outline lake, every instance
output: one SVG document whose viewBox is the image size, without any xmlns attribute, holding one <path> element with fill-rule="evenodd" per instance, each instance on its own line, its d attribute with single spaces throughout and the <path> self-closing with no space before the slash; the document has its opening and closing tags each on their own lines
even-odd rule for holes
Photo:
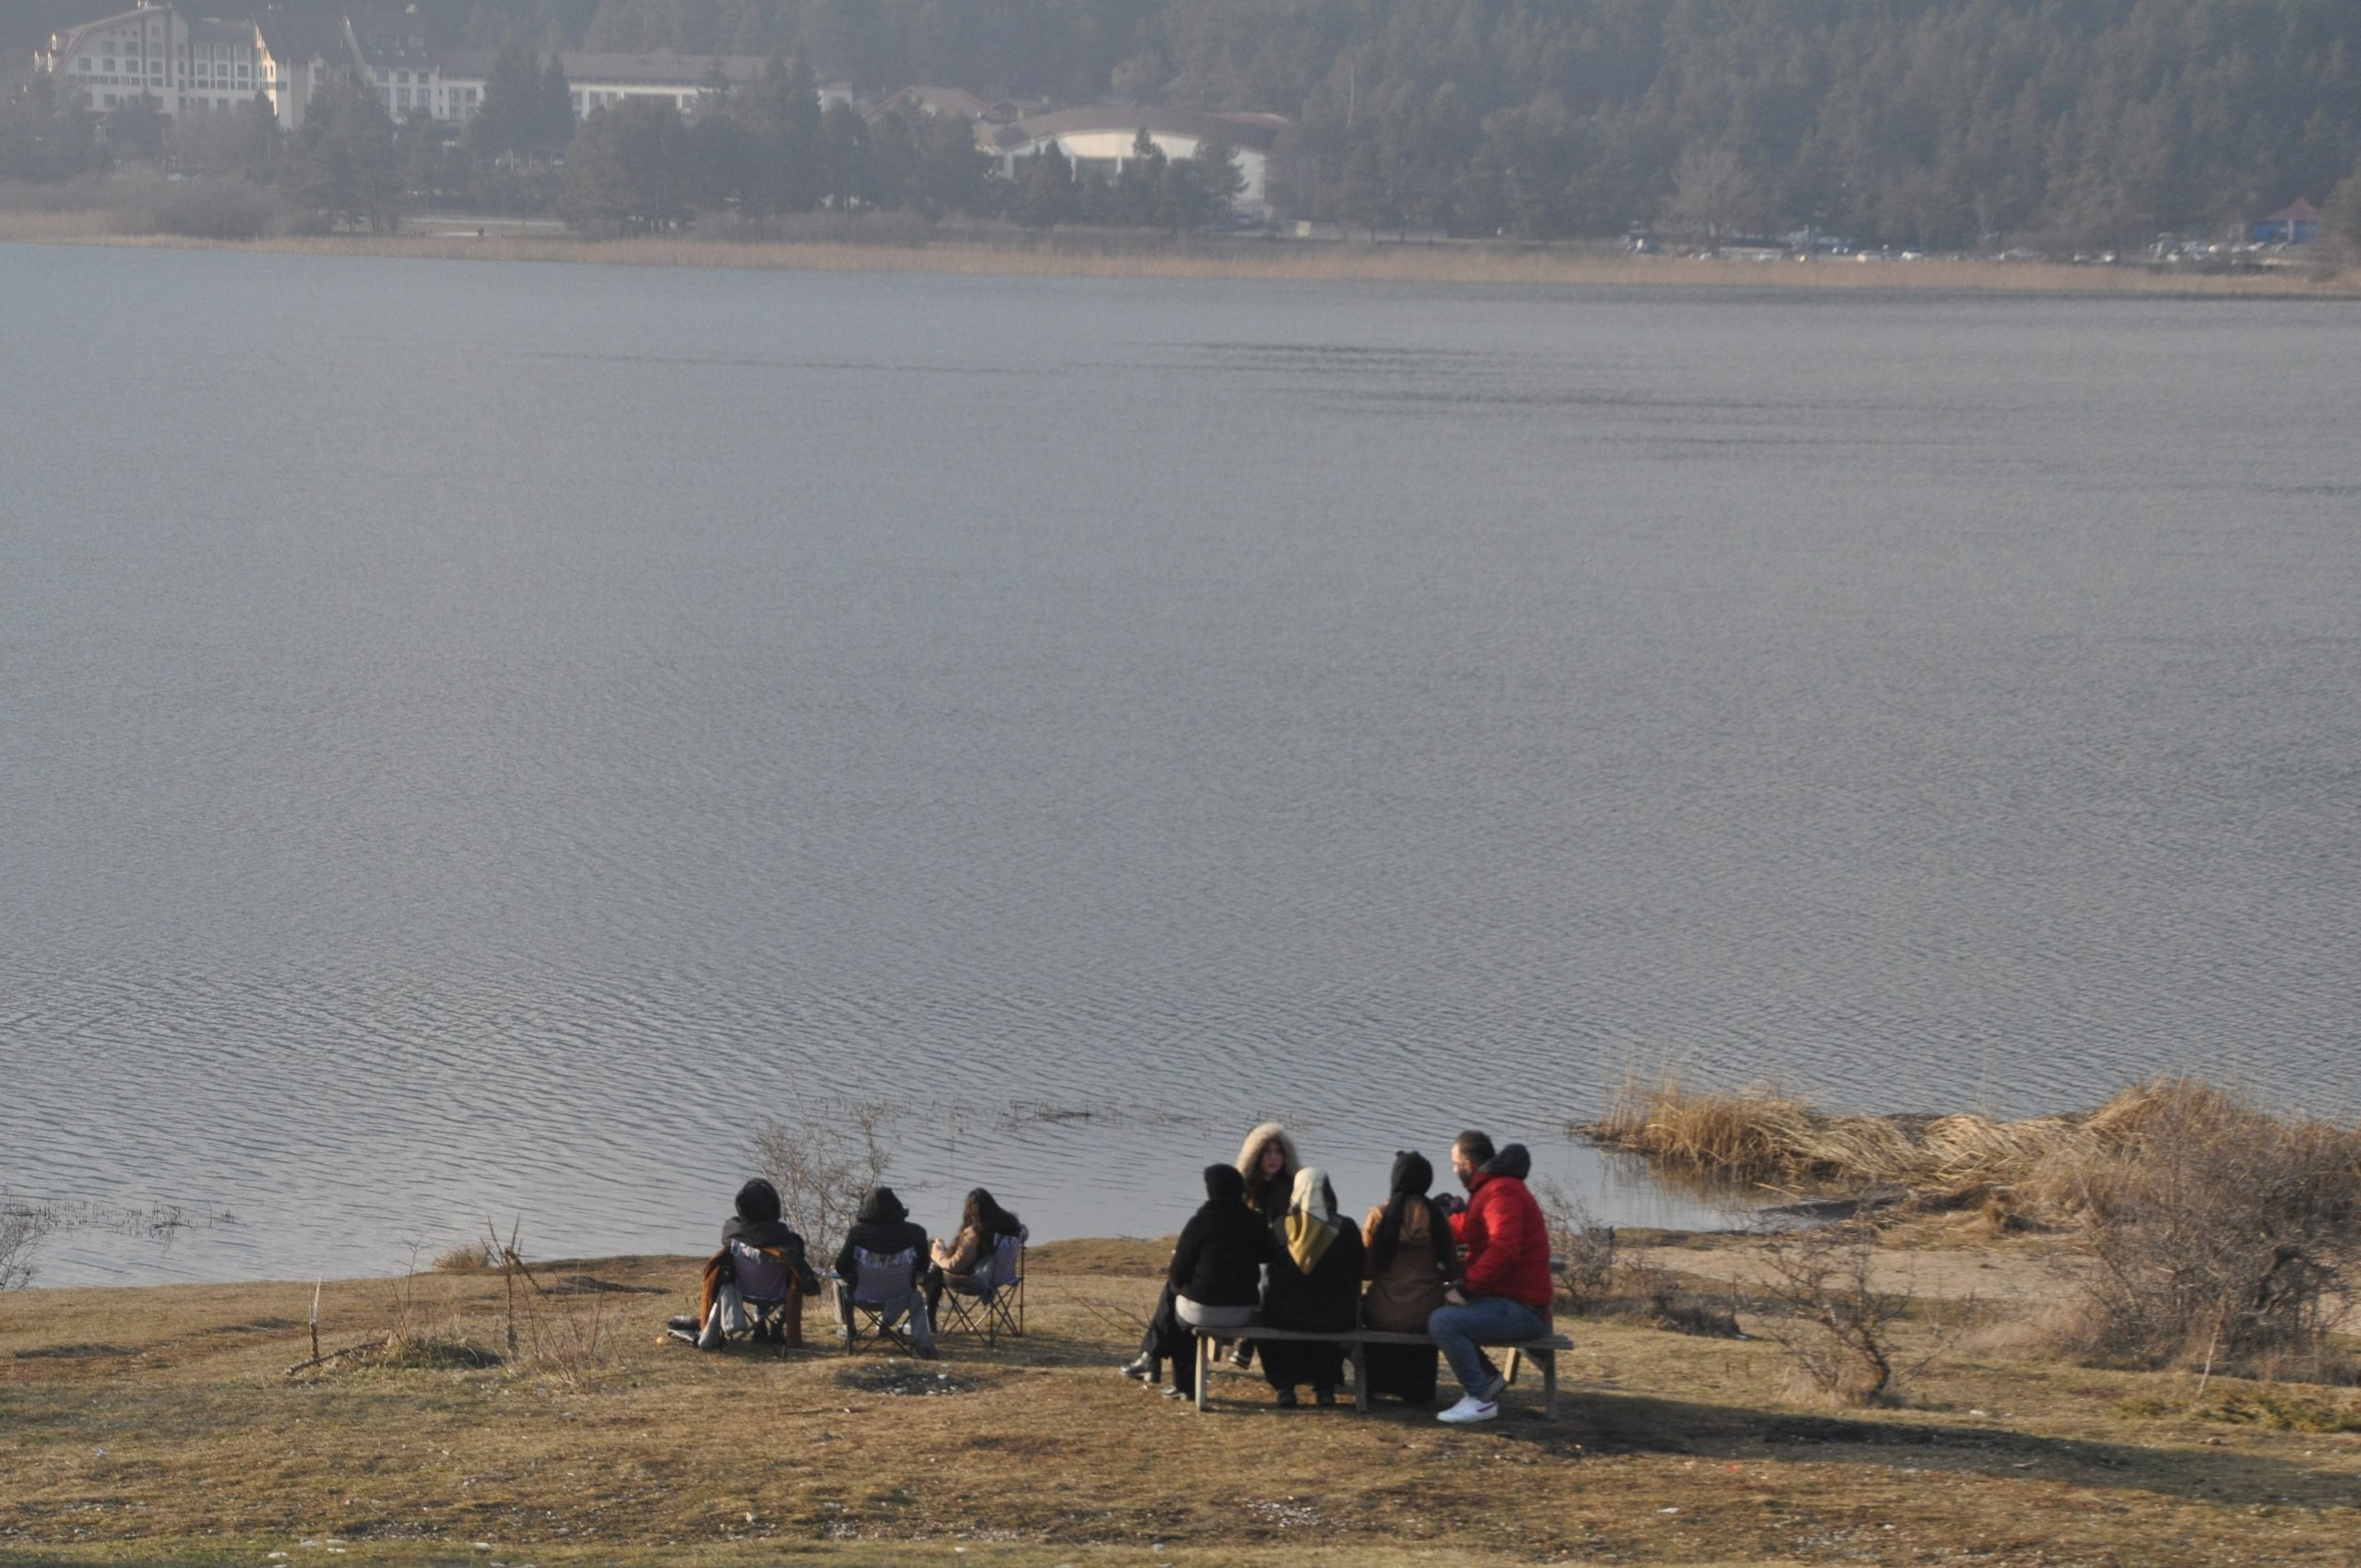
<svg viewBox="0 0 2361 1568">
<path fill-rule="evenodd" d="M 496 1223 L 538 1256 L 709 1246 L 759 1119 L 891 1100 L 894 1179 L 937 1229 L 981 1182 L 1046 1235 L 1169 1233 L 1258 1117 L 1286 1116 L 1358 1213 L 1399 1146 L 1440 1154 L 1462 1125 L 1519 1138 L 1602 1218 L 1666 1224 L 1718 1218 L 1600 1162 L 1563 1132 L 1630 1071 L 1784 1083 L 1841 1109 L 2041 1111 L 2092 1104 L 2136 1075 L 2194 1069 L 2282 1104 L 2353 1113 L 2361 882 L 2361 305 L 2335 303 L 1536 290 L 623 268 L 0 245 L 0 1180 L 17 1193 L 231 1215 L 160 1245 L 89 1230 L 48 1241 L 43 1284 L 390 1271 Z"/>
</svg>

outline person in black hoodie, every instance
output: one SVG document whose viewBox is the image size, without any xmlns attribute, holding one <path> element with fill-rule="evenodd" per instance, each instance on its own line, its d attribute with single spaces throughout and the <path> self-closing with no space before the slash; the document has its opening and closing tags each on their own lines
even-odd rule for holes
<svg viewBox="0 0 2361 1568">
<path fill-rule="evenodd" d="M 1208 1199 L 1184 1227 L 1169 1265 L 1167 1287 L 1143 1342 L 1140 1360 L 1123 1370 L 1134 1376 L 1145 1362 L 1147 1381 L 1154 1383 L 1157 1362 L 1172 1361 L 1172 1384 L 1164 1390 L 1168 1397 L 1194 1397 L 1193 1330 L 1245 1327 L 1257 1321 L 1263 1266 L 1279 1253 L 1270 1227 L 1245 1203 L 1245 1180 L 1233 1165 L 1216 1164 L 1203 1171 Z"/>
<path fill-rule="evenodd" d="M 789 1347 L 801 1346 L 801 1301 L 817 1292 L 819 1281 L 808 1263 L 804 1240 L 783 1222 L 781 1200 L 773 1183 L 758 1176 L 746 1182 L 736 1194 L 733 1215 L 722 1227 L 720 1251 L 707 1261 L 703 1274 L 698 1316 L 673 1318 L 667 1326 L 679 1336 L 705 1343 L 704 1326 L 710 1323 L 719 1288 L 737 1277 L 731 1248 L 736 1243 L 773 1254 L 786 1272 L 792 1291 L 777 1314 L 757 1320 L 753 1337 Z M 720 1330 L 716 1326 L 711 1343 L 718 1345 Z"/>
<path fill-rule="evenodd" d="M 796 1279 L 807 1295 L 817 1292 L 817 1279 L 807 1263 L 805 1240 L 783 1222 L 781 1200 L 772 1182 L 759 1177 L 748 1181 L 736 1194 L 733 1217 L 724 1222 L 720 1241 L 725 1249 L 736 1241 L 759 1250 L 779 1250 Z"/>
<path fill-rule="evenodd" d="M 1281 1229 L 1283 1242 L 1270 1265 L 1263 1318 L 1266 1326 L 1306 1332 L 1352 1332 L 1358 1325 L 1364 1243 L 1358 1229 L 1336 1214 L 1333 1189 L 1323 1170 L 1308 1166 L 1298 1171 Z M 1291 1341 L 1264 1341 L 1262 1346 L 1264 1371 L 1282 1408 L 1297 1406 L 1296 1387 L 1309 1382 L 1321 1407 L 1335 1406 L 1344 1354 L 1342 1345 Z"/>
<path fill-rule="evenodd" d="M 931 1323 L 919 1280 L 930 1252 L 925 1229 L 908 1219 L 908 1212 L 889 1186 L 879 1186 L 865 1197 L 836 1262 L 836 1270 L 844 1285 L 838 1306 L 848 1339 L 852 1333 L 851 1295 L 860 1287 L 860 1253 L 884 1256 L 908 1252 L 910 1255 L 908 1277 L 874 1286 L 866 1295 L 883 1305 L 882 1324 L 890 1329 L 907 1314 L 915 1354 L 925 1360 L 937 1359 Z"/>
</svg>

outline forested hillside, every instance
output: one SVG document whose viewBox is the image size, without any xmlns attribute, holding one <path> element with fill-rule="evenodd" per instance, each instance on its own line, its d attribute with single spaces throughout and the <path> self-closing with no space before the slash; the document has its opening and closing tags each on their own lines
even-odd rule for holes
<svg viewBox="0 0 2361 1568">
<path fill-rule="evenodd" d="M 1298 210 L 1355 222 L 1547 235 L 1612 232 L 1643 220 L 1717 231 L 1814 226 L 1859 238 L 1932 246 L 2035 233 L 2127 243 L 2171 227 L 2214 228 L 2305 196 L 2322 203 L 2361 158 L 2361 6 L 2353 0 L 417 0 L 417 9 L 449 42 L 799 54 L 818 73 L 881 91 L 916 81 L 1076 102 L 1114 97 L 1285 113 L 1300 123 L 1282 152 L 1281 193 Z"/>
</svg>

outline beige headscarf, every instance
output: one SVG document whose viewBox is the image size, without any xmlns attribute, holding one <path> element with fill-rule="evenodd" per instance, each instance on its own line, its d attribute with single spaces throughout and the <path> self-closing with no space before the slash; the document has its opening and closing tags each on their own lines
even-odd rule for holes
<svg viewBox="0 0 2361 1568">
<path fill-rule="evenodd" d="M 1315 1167 L 1305 1167 L 1296 1173 L 1291 1202 L 1284 1222 L 1285 1243 L 1298 1269 L 1309 1276 L 1339 1231 L 1340 1222 L 1333 1212 L 1325 1172 Z"/>
</svg>

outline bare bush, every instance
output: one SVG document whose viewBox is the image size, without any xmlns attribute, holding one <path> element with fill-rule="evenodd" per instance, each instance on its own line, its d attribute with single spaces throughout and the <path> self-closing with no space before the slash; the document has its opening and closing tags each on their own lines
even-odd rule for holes
<svg viewBox="0 0 2361 1568">
<path fill-rule="evenodd" d="M 2330 1365 L 2330 1329 L 2353 1304 L 2361 1255 L 2361 1134 L 2325 1123 L 2272 1116 L 2227 1091 L 2187 1083 L 2153 1099 L 2105 1155 L 2054 1165 L 2039 1174 L 2056 1204 L 2080 1211 L 2087 1226 L 2082 1255 L 2074 1268 L 2087 1311 L 2069 1337 L 2070 1347 L 2093 1359 L 2142 1366 L 2174 1364 L 2278 1372 L 2292 1365 Z"/>
<path fill-rule="evenodd" d="M 865 1195 L 882 1182 L 891 1157 L 890 1130 L 901 1112 L 884 1100 L 844 1099 L 807 1101 L 797 1097 L 785 1115 L 762 1117 L 748 1141 L 747 1151 L 758 1171 L 778 1189 L 785 1221 L 805 1238 L 808 1253 L 817 1259 L 832 1258 L 838 1251 Z"/>
<path fill-rule="evenodd" d="M 1572 1309 L 1580 1312 L 1604 1301 L 1611 1290 L 1616 1270 L 1617 1247 L 1615 1228 L 1599 1224 L 1585 1203 L 1555 1177 L 1543 1177 L 1531 1183 L 1531 1189 L 1544 1215 L 1559 1293 Z"/>
<path fill-rule="evenodd" d="M 35 1271 L 30 1255 L 40 1241 L 57 1226 L 57 1215 L 53 1206 L 19 1198 L 0 1188 L 0 1290 L 20 1289 L 30 1284 Z"/>
<path fill-rule="evenodd" d="M 1615 1227 L 1598 1224 L 1584 1202 L 1554 1178 L 1541 1178 L 1530 1183 L 1547 1223 L 1560 1309 L 1583 1316 L 1631 1318 L 1671 1332 L 1721 1337 L 1744 1337 L 1728 1300 L 1682 1285 L 1667 1271 L 1621 1252 Z"/>
<path fill-rule="evenodd" d="M 1883 1289 L 1875 1278 L 1876 1232 L 1871 1223 L 1857 1218 L 1771 1235 L 1762 1250 L 1761 1292 L 1754 1305 L 1759 1328 L 1784 1349 L 1816 1389 L 1845 1404 L 1867 1406 L 1891 1400 L 1898 1393 L 1897 1383 L 1922 1369 L 1951 1342 L 1948 1336 L 1905 1363 L 1899 1353 L 1899 1331 L 1912 1309 L 1916 1290 L 1911 1283 Z"/>
</svg>

